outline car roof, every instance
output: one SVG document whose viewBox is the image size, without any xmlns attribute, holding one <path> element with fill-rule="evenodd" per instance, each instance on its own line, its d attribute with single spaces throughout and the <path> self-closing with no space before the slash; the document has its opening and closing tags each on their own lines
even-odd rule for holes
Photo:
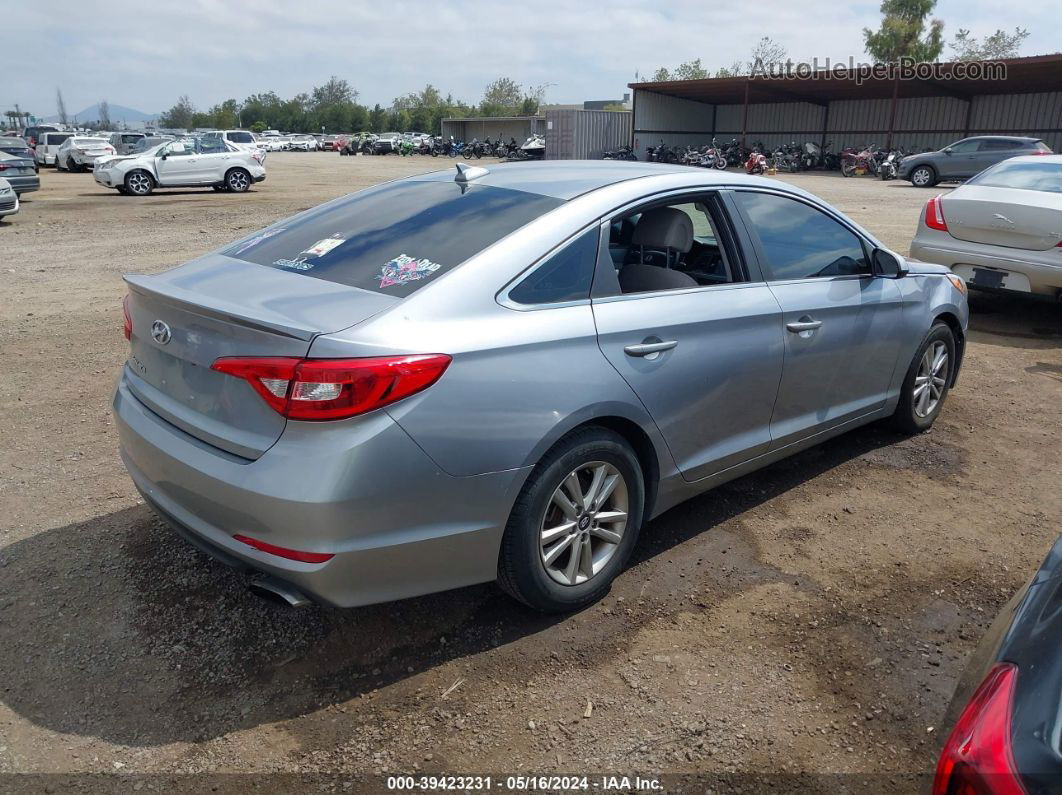
<svg viewBox="0 0 1062 795">
<path fill-rule="evenodd" d="M 1005 159 L 1000 163 L 1035 163 L 1062 164 L 1062 154 L 1052 154 L 1048 155 L 1025 155 L 1017 156 Z"/>
<path fill-rule="evenodd" d="M 1043 139 L 1033 137 L 1014 135 L 998 134 L 996 135 L 989 135 L 971 136 L 961 140 L 1014 140 L 1028 142 L 1035 142 L 1040 141 Z"/>
<path fill-rule="evenodd" d="M 605 187 L 629 180 L 670 175 L 691 177 L 696 175 L 699 185 L 726 185 L 743 184 L 756 185 L 773 184 L 795 193 L 792 186 L 739 173 L 647 162 L 589 160 L 585 161 L 542 161 L 491 165 L 484 170 L 488 173 L 471 178 L 470 184 L 517 190 L 568 200 Z M 413 181 L 451 181 L 456 176 L 453 169 L 408 177 Z M 681 179 L 675 187 L 683 187 Z"/>
</svg>

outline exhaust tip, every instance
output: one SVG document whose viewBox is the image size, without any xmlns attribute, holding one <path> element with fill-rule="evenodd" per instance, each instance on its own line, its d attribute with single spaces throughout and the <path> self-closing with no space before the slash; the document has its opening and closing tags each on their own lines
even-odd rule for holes
<svg viewBox="0 0 1062 795">
<path fill-rule="evenodd" d="M 311 604 L 311 600 L 299 590 L 288 584 L 272 578 L 259 578 L 252 581 L 248 586 L 251 593 L 268 602 L 291 608 L 302 608 L 307 607 Z"/>
</svg>

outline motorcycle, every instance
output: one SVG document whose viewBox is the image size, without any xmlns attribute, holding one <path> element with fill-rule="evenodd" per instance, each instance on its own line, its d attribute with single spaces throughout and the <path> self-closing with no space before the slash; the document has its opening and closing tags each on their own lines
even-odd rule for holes
<svg viewBox="0 0 1062 795">
<path fill-rule="evenodd" d="M 662 141 L 657 147 L 647 147 L 647 160 L 650 162 L 657 162 L 674 164 L 678 162 L 679 158 L 678 153 Z"/>
<path fill-rule="evenodd" d="M 879 177 L 884 181 L 896 179 L 898 175 L 898 166 L 906 154 L 900 149 L 896 148 L 889 151 L 879 166 L 878 171 Z"/>
<path fill-rule="evenodd" d="M 760 175 L 764 174 L 768 171 L 769 165 L 767 156 L 760 150 L 763 144 L 758 144 L 750 153 L 745 163 L 746 173 L 752 175 Z"/>
<path fill-rule="evenodd" d="M 604 152 L 603 157 L 604 160 L 636 161 L 637 159 L 631 146 L 623 146 L 616 150 Z"/>
<path fill-rule="evenodd" d="M 804 170 L 809 170 L 821 167 L 823 163 L 822 152 L 822 148 L 814 142 L 809 141 L 804 143 L 801 165 Z"/>
<path fill-rule="evenodd" d="M 859 151 L 849 147 L 842 152 L 840 164 L 842 175 L 848 177 L 867 174 L 877 175 L 878 163 L 874 144 Z"/>
</svg>

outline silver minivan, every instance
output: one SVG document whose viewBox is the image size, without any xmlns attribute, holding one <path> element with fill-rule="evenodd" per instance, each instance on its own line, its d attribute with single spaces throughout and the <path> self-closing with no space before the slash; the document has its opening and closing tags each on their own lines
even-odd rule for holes
<svg viewBox="0 0 1062 795">
<path fill-rule="evenodd" d="M 109 142 L 119 156 L 133 154 L 139 142 L 146 137 L 146 133 L 128 132 L 116 132 L 110 135 Z"/>
</svg>

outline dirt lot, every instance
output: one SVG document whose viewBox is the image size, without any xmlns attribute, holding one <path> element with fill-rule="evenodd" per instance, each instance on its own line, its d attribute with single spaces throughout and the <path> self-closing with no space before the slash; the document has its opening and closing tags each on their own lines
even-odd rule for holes
<svg viewBox="0 0 1062 795">
<path fill-rule="evenodd" d="M 865 428 L 682 505 L 647 526 L 634 563 L 603 602 L 575 616 L 547 619 L 516 606 L 491 586 L 359 610 L 282 612 L 251 597 L 239 576 L 199 555 L 159 524 L 138 498 L 120 463 L 108 401 L 127 348 L 121 334 L 122 272 L 160 271 L 289 214 L 365 185 L 450 163 L 433 160 L 276 153 L 268 159 L 269 179 L 246 195 L 166 190 L 146 199 L 125 198 L 96 186 L 89 175 L 43 172 L 41 191 L 27 197 L 20 215 L 0 225 L 0 361 L 6 362 L 0 384 L 0 773 L 108 773 L 116 778 L 80 778 L 85 789 L 117 783 L 151 789 L 205 782 L 184 774 L 340 772 L 336 788 L 361 788 L 361 774 L 380 772 L 704 773 L 719 777 L 720 789 L 750 785 L 743 773 L 785 773 L 788 788 L 803 791 L 912 791 L 912 775 L 932 770 L 944 707 L 967 656 L 993 615 L 1038 563 L 1059 530 L 1062 507 L 1058 446 L 1062 438 L 1062 307 L 1023 300 L 975 295 L 970 347 L 961 381 L 933 432 L 907 440 L 878 427 Z M 800 174 L 789 179 L 819 194 L 905 252 L 926 194 L 905 184 Z M 56 779 L 0 779 L 0 789 L 56 785 Z M 247 788 L 246 780 L 215 778 L 220 790 Z M 863 784 L 817 774 L 870 774 Z"/>
</svg>

